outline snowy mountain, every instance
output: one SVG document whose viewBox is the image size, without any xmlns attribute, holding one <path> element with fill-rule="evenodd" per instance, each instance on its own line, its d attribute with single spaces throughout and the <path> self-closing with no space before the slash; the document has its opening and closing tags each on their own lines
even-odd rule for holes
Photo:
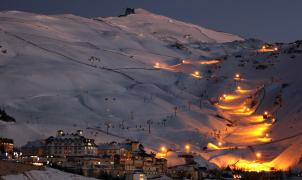
<svg viewBox="0 0 302 180">
<path fill-rule="evenodd" d="M 295 154 L 295 158 L 288 164 L 287 153 L 291 154 L 292 149 L 302 148 L 299 136 L 269 144 L 268 142 L 292 136 L 300 132 L 302 124 L 299 118 L 302 110 L 300 77 L 301 57 L 298 44 L 280 44 L 278 53 L 260 53 L 255 51 L 263 45 L 262 41 L 250 39 L 245 40 L 235 35 L 219 32 L 151 13 L 141 9 L 136 9 L 135 13 L 122 17 L 97 18 L 89 19 L 68 14 L 50 16 L 14 11 L 0 12 L 0 101 L 2 109 L 16 120 L 15 124 L 0 121 L 0 136 L 13 138 L 19 146 L 30 140 L 45 138 L 53 134 L 60 128 L 69 133 L 82 128 L 88 137 L 95 138 L 97 142 L 106 142 L 110 140 L 136 139 L 143 142 L 146 147 L 152 150 L 157 150 L 163 145 L 178 151 L 183 149 L 185 144 L 191 144 L 192 150 L 204 158 L 220 166 L 234 164 L 240 159 L 246 160 L 240 167 L 254 161 L 256 152 L 261 151 L 262 155 L 261 161 L 250 166 L 258 166 L 263 161 L 269 163 L 265 167 L 287 168 L 297 163 L 301 154 Z M 265 127 L 261 116 L 264 111 L 272 112 L 278 121 Z M 217 144 L 219 141 L 224 147 L 211 148 L 207 143 Z M 235 73 L 239 73 L 243 78 L 239 81 L 233 80 Z M 217 102 L 221 94 L 228 94 L 228 98 Z M 244 106 L 250 106 L 250 113 L 243 110 Z M 281 107 L 274 101 L 280 101 L 280 96 L 283 102 Z M 284 167 L 276 167 L 281 162 L 286 162 Z M 239 85 L 244 91 L 235 91 Z M 288 53 L 289 49 L 294 49 L 294 52 Z M 272 139 L 265 138 L 266 134 Z"/>
</svg>

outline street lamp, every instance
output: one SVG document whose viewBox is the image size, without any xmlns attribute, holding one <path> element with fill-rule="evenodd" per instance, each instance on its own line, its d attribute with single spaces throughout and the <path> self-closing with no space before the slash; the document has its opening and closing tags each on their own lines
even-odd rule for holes
<svg viewBox="0 0 302 180">
<path fill-rule="evenodd" d="M 188 153 L 190 150 L 190 145 L 188 144 L 185 145 L 185 149 Z"/>
<path fill-rule="evenodd" d="M 240 78 L 240 74 L 236 73 L 238 74 L 235 74 L 235 78 L 239 79 Z"/>
<path fill-rule="evenodd" d="M 167 151 L 166 147 L 162 146 L 161 149 L 162 152 L 166 152 Z"/>
<path fill-rule="evenodd" d="M 263 118 L 266 119 L 268 119 L 269 114 L 266 110 L 263 114 Z"/>
</svg>

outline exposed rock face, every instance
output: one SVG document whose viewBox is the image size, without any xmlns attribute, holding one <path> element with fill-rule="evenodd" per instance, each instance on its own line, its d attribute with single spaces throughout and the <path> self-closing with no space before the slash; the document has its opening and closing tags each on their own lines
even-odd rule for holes
<svg viewBox="0 0 302 180">
<path fill-rule="evenodd" d="M 127 16 L 131 14 L 135 14 L 135 9 L 133 8 L 126 8 L 125 13 L 119 16 L 120 17 L 122 17 Z"/>
</svg>

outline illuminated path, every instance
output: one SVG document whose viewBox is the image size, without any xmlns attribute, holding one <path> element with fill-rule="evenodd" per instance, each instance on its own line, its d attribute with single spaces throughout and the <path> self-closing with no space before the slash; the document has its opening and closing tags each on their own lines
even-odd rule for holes
<svg viewBox="0 0 302 180">
<path fill-rule="evenodd" d="M 264 115 L 252 115 L 254 114 L 265 95 L 265 90 L 261 93 L 262 88 L 257 88 L 257 90 L 242 89 L 239 85 L 233 94 L 224 94 L 219 99 L 219 103 L 215 105 L 223 118 L 225 116 L 233 122 L 233 127 L 229 128 L 229 132 L 222 134 L 220 138 L 218 138 L 216 143 L 209 143 L 207 148 L 209 153 L 217 151 L 222 153 L 215 153 L 211 155 L 208 155 L 208 160 L 220 166 L 224 166 L 228 165 L 233 167 L 250 171 L 269 171 L 275 168 L 285 168 L 283 167 L 277 166 L 276 162 L 278 157 L 271 161 L 266 162 L 262 157 L 261 153 L 257 151 L 252 147 L 275 143 L 302 135 L 302 133 L 285 138 L 273 141 L 271 138 L 269 133 L 272 123 L 266 120 Z M 241 149 L 250 149 L 252 152 L 247 154 L 247 159 L 245 159 L 239 155 Z M 238 73 L 234 79 L 242 79 Z M 258 102 L 251 107 L 251 101 L 255 101 Z M 253 159 L 251 154 L 255 154 Z"/>
</svg>

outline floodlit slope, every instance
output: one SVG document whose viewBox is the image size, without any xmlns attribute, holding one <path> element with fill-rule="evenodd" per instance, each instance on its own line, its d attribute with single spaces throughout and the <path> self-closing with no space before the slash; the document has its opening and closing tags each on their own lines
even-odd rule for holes
<svg viewBox="0 0 302 180">
<path fill-rule="evenodd" d="M 187 111 L 188 100 L 197 103 L 201 85 L 207 83 L 191 76 L 193 70 L 203 70 L 197 63 L 190 68 L 180 71 L 169 67 L 179 64 L 184 57 L 197 62 L 200 55 L 210 57 L 211 53 L 200 48 L 191 48 L 189 44 L 183 44 L 187 48 L 181 49 L 171 46 L 171 41 L 167 42 L 151 35 L 146 37 L 139 34 L 135 31 L 121 29 L 116 21 L 109 19 L 94 20 L 70 15 L 47 16 L 15 11 L 1 12 L 0 24 L 1 22 L 0 36 L 1 50 L 5 50 L 1 55 L 1 98 L 1 105 L 6 111 L 17 119 L 17 123 L 1 125 L 1 135 L 13 138 L 17 144 L 23 144 L 28 140 L 47 137 L 54 134 L 56 130 L 61 129 L 68 131 L 87 128 L 87 133 L 98 141 L 107 141 L 112 137 L 116 138 L 118 136 L 108 136 L 103 133 L 109 125 L 109 131 L 120 137 L 142 140 L 146 143 L 153 142 L 151 148 L 156 148 L 161 144 L 173 144 L 175 139 L 187 142 L 193 137 L 192 144 L 204 138 L 198 131 L 207 131 L 214 125 L 223 125 L 223 123 L 207 115 L 212 109 L 199 110 L 199 106 L 191 104 L 193 113 Z M 189 28 L 185 28 L 183 35 L 196 33 L 191 24 Z M 152 120 L 152 134 L 147 133 L 147 120 Z M 154 26 L 162 27 L 166 18 L 161 17 Z M 159 32 L 168 34 L 175 29 L 168 26 Z M 174 109 L 177 105 L 179 117 L 174 117 Z M 216 47 L 216 43 L 210 43 L 217 52 L 222 47 Z M 156 62 L 160 63 L 161 69 L 153 68 Z M 148 18 L 145 14 L 140 14 L 142 20 Z M 96 128 L 99 130 L 88 130 L 88 128 Z M 230 38 L 229 42 L 239 38 Z M 199 117 L 203 117 L 204 121 L 200 121 Z M 214 119 L 209 123 L 208 118 Z M 203 43 L 208 41 L 204 38 Z"/>
</svg>

